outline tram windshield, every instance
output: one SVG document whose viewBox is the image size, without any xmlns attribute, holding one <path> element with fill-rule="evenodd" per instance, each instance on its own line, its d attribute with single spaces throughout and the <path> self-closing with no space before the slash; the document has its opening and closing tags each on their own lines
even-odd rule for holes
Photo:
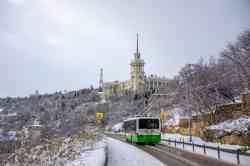
<svg viewBox="0 0 250 166">
<path fill-rule="evenodd" d="M 139 119 L 139 129 L 159 129 L 159 119 Z"/>
</svg>

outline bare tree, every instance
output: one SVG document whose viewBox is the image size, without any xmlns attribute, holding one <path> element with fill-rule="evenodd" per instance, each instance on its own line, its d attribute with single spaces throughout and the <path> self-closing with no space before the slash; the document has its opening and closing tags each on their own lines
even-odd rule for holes
<svg viewBox="0 0 250 166">
<path fill-rule="evenodd" d="M 243 79 L 244 81 L 244 85 L 246 89 L 250 89 L 250 30 L 248 30 L 240 34 L 240 35 L 237 40 L 236 43 L 232 44 L 231 43 L 227 45 L 227 48 L 221 53 L 222 57 L 224 57 L 230 60 L 236 65 L 240 75 Z"/>
</svg>

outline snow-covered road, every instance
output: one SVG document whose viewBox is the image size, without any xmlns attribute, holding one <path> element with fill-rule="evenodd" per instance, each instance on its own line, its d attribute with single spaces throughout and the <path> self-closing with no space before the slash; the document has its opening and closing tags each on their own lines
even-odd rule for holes
<svg viewBox="0 0 250 166">
<path fill-rule="evenodd" d="M 108 166 L 167 166 L 149 154 L 133 146 L 111 138 L 107 138 L 108 148 Z"/>
</svg>

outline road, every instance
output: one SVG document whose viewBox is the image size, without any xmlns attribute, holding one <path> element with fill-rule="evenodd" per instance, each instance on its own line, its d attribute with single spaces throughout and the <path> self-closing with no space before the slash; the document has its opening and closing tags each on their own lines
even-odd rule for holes
<svg viewBox="0 0 250 166">
<path fill-rule="evenodd" d="M 163 151 L 159 151 L 157 147 L 151 146 L 138 146 L 136 147 L 132 145 L 125 143 L 122 141 L 115 139 L 111 138 L 107 138 L 108 148 L 108 166 L 160 166 L 187 166 L 188 164 L 182 162 L 165 154 L 165 152 Z"/>
<path fill-rule="evenodd" d="M 129 146 L 142 150 L 148 154 L 149 154 L 160 161 L 164 164 L 168 166 L 212 166 L 210 165 L 217 166 L 237 166 L 234 164 L 230 163 L 220 160 L 199 154 L 196 154 L 191 152 L 185 151 L 168 146 L 164 144 L 158 144 L 154 146 L 144 145 L 132 145 L 126 142 L 123 136 L 114 134 L 107 134 L 108 136 L 113 138 L 117 141 L 119 140 L 120 143 L 123 143 L 123 146 Z M 121 157 L 126 156 L 126 152 L 120 151 L 119 147 L 117 151 L 117 152 Z M 109 154 L 110 152 L 111 156 L 111 158 L 114 153 L 116 147 L 113 147 L 113 151 L 111 147 Z M 140 163 L 136 166 L 144 165 Z M 132 157 L 131 160 L 135 160 Z M 111 146 L 113 145 L 108 145 Z"/>
<path fill-rule="evenodd" d="M 139 148 L 143 149 L 145 151 L 150 154 L 154 156 L 158 159 L 165 164 L 169 166 L 194 166 L 194 165 L 187 163 L 183 163 L 185 162 L 181 161 L 174 157 L 174 155 L 170 155 L 170 153 L 160 147 L 161 146 L 156 145 L 155 147 L 153 146 L 149 146 L 145 145 L 147 146 L 139 146 Z"/>
<path fill-rule="evenodd" d="M 108 148 L 108 161 L 107 165 L 110 166 L 166 166 L 166 165 L 151 155 L 145 152 L 144 151 L 133 146 L 115 139 L 111 138 L 107 138 Z"/>
</svg>

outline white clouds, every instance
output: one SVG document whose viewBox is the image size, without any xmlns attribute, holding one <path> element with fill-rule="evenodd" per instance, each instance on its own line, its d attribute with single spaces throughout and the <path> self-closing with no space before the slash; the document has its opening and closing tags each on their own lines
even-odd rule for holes
<svg viewBox="0 0 250 166">
<path fill-rule="evenodd" d="M 48 36 L 47 41 L 49 45 L 56 47 L 60 47 L 65 45 L 65 41 L 59 37 L 57 36 Z"/>
<path fill-rule="evenodd" d="M 25 0 L 8 0 L 9 3 L 17 5 L 23 4 Z"/>
<path fill-rule="evenodd" d="M 73 24 L 77 21 L 75 20 L 79 17 L 77 17 L 77 13 L 73 10 L 66 4 L 64 0 L 59 1 L 57 0 L 40 0 L 39 2 L 41 9 L 42 11 L 43 9 L 44 14 L 58 22 L 58 23 L 68 25 Z"/>
<path fill-rule="evenodd" d="M 215 52 L 225 45 L 224 41 L 229 40 L 229 41 L 239 33 L 244 24 L 250 26 L 250 22 L 244 20 L 244 15 L 248 16 L 249 11 L 241 12 L 244 14 L 233 14 L 241 11 L 233 11 L 227 6 L 237 5 L 241 4 L 244 8 L 244 3 L 230 3 L 226 0 L 220 2 L 225 6 L 223 9 L 224 14 L 217 18 L 220 13 L 220 7 L 214 5 L 214 3 L 209 1 L 204 5 L 193 2 L 188 3 L 189 9 L 180 5 L 180 1 L 160 1 L 156 3 L 152 0 L 147 2 L 138 0 L 125 1 L 109 0 L 111 1 L 95 0 L 9 0 L 7 1 L 0 1 L 0 43 L 1 59 L 5 59 L 9 66 L 8 68 L 15 81 L 10 81 L 1 69 L 0 74 L 5 81 L 1 80 L 0 93 L 6 89 L 12 93 L 18 93 L 18 91 L 12 92 L 10 86 L 20 89 L 28 89 L 31 87 L 23 87 L 27 83 L 22 81 L 22 77 L 26 77 L 27 81 L 31 76 L 38 81 L 32 86 L 36 89 L 46 89 L 43 81 L 49 79 L 54 84 L 49 86 L 49 90 L 58 89 L 59 84 L 66 89 L 70 86 L 67 80 L 77 79 L 70 88 L 74 87 L 79 88 L 84 87 L 88 87 L 90 83 L 94 84 L 97 80 L 99 68 L 103 66 L 105 73 L 105 79 L 109 80 L 122 79 L 127 79 L 129 72 L 129 62 L 133 55 L 135 48 L 135 33 L 139 31 L 142 35 L 141 47 L 142 55 L 146 62 L 146 72 L 155 74 L 157 73 L 168 76 L 173 76 L 186 61 L 193 60 L 198 56 L 206 56 L 211 49 Z M 231 22 L 237 20 L 237 24 L 235 24 L 231 30 L 227 25 L 227 19 Z M 33 69 L 40 65 L 41 69 L 47 69 L 38 75 Z M 197 5 L 207 9 L 200 11 L 194 10 L 190 7 Z M 24 55 L 30 59 L 29 63 L 21 59 Z M 208 31 L 212 25 L 213 31 Z M 25 67 L 25 72 L 19 71 Z M 21 63 L 12 63 L 16 60 Z"/>
</svg>

